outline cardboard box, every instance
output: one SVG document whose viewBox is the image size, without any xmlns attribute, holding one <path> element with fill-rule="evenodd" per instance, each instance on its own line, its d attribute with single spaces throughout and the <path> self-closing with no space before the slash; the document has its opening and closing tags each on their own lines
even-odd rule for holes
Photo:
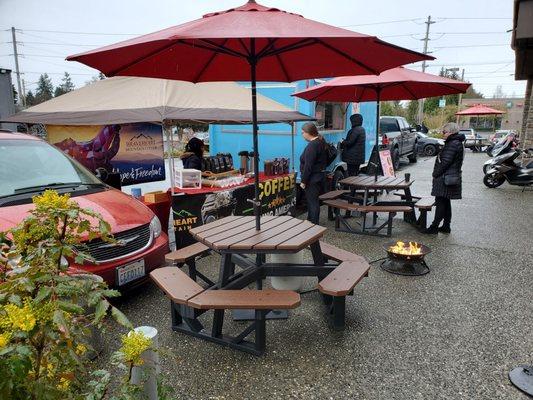
<svg viewBox="0 0 533 400">
<path fill-rule="evenodd" d="M 169 201 L 168 193 L 160 191 L 155 191 L 157 192 L 151 192 L 145 193 L 144 197 L 144 201 L 147 203 L 156 203 Z"/>
</svg>

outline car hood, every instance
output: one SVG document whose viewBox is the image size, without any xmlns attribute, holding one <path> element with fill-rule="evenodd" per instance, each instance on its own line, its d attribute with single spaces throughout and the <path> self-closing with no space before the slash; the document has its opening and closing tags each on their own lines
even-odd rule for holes
<svg viewBox="0 0 533 400">
<path fill-rule="evenodd" d="M 141 202 L 122 192 L 114 189 L 107 189 L 100 192 L 72 197 L 72 200 L 77 202 L 83 208 L 87 208 L 99 213 L 111 226 L 112 232 L 116 233 L 149 223 L 154 215 L 152 211 Z M 32 203 L 19 205 L 0 207 L 0 232 L 10 229 L 18 224 L 27 216 L 33 207 Z"/>
</svg>

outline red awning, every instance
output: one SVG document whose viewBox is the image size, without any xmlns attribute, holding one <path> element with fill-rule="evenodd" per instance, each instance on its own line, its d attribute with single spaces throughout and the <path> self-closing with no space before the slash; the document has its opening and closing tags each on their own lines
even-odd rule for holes
<svg viewBox="0 0 533 400">
<path fill-rule="evenodd" d="M 379 93 L 379 101 L 398 100 L 414 100 L 422 98 L 453 94 L 465 92 L 471 84 L 447 78 L 400 67 L 383 72 L 379 76 L 373 75 L 351 76 L 334 78 L 324 83 L 294 94 L 296 96 L 311 101 L 361 102 L 368 101 L 376 101 Z"/>
<path fill-rule="evenodd" d="M 486 106 L 482 104 L 478 104 L 458 112 L 457 111 L 456 115 L 468 116 L 485 115 L 494 115 L 505 114 L 505 112 Z"/>
<path fill-rule="evenodd" d="M 251 80 L 251 61 L 256 61 L 256 81 L 280 81 L 289 82 L 311 78 L 364 74 L 376 74 L 397 66 L 433 58 L 380 40 L 374 36 L 370 36 L 307 19 L 299 15 L 268 7 L 250 1 L 243 6 L 206 15 L 202 18 L 173 27 L 80 54 L 69 56 L 67 60 L 78 61 L 101 71 L 107 76 L 123 75 L 183 80 L 195 82 L 208 81 L 234 81 Z"/>
</svg>

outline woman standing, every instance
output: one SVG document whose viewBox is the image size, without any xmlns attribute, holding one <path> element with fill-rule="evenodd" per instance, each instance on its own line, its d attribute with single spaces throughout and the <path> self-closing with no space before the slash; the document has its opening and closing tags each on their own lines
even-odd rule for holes
<svg viewBox="0 0 533 400">
<path fill-rule="evenodd" d="M 308 220 L 315 224 L 319 223 L 320 204 L 319 200 L 319 196 L 323 191 L 325 183 L 325 169 L 327 166 L 327 156 L 325 146 L 325 140 L 319 134 L 315 125 L 309 122 L 302 126 L 302 135 L 305 140 L 309 142 L 300 157 L 301 188 L 305 190 L 308 212 Z"/>
<path fill-rule="evenodd" d="M 342 153 L 341 156 L 342 161 L 347 162 L 348 176 L 355 176 L 359 174 L 360 165 L 365 162 L 365 150 L 366 132 L 362 125 L 363 123 L 363 118 L 361 114 L 354 114 L 349 118 L 352 126 L 348 132 L 345 140 L 341 142 Z"/>
<path fill-rule="evenodd" d="M 183 164 L 183 169 L 191 169 L 202 170 L 202 163 L 204 148 L 204 142 L 200 139 L 193 137 L 188 142 L 185 147 L 185 152 L 181 157 Z"/>
<path fill-rule="evenodd" d="M 461 199 L 462 189 L 462 182 L 461 171 L 464 155 L 464 148 L 463 143 L 466 137 L 462 134 L 459 134 L 459 126 L 455 123 L 449 123 L 443 126 L 443 132 L 445 145 L 441 151 L 437 156 L 432 176 L 433 176 L 432 194 L 435 198 L 436 209 L 433 223 L 426 229 L 425 233 L 432 234 L 437 234 L 438 232 L 449 233 L 451 232 L 450 226 L 452 214 L 451 205 L 451 199 Z M 442 220 L 444 224 L 439 227 Z"/>
</svg>

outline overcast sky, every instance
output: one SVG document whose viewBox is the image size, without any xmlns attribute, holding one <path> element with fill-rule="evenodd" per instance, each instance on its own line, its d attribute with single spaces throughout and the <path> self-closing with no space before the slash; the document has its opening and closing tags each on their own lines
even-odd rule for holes
<svg viewBox="0 0 533 400">
<path fill-rule="evenodd" d="M 524 97 L 525 81 L 514 82 L 514 53 L 510 47 L 512 20 L 513 2 L 509 0 L 449 0 L 445 1 L 425 0 L 376 0 L 372 1 L 350 0 L 263 0 L 262 4 L 301 14 L 308 18 L 367 34 L 372 34 L 392 43 L 422 52 L 426 20 L 429 15 L 437 22 L 431 25 L 429 51 L 438 59 L 429 63 L 427 72 L 438 73 L 440 66 L 465 68 L 465 78 L 487 97 L 492 97 L 498 85 L 502 85 L 503 92 L 508 96 Z M 59 83 L 64 70 L 70 72 L 76 87 L 83 86 L 97 71 L 75 62 L 64 62 L 65 56 L 161 29 L 201 17 L 205 13 L 241 5 L 245 0 L 56 0 L 0 0 L 0 67 L 14 69 L 13 50 L 11 40 L 11 26 L 17 27 L 17 42 L 19 42 L 20 68 L 26 83 L 26 90 L 34 90 L 40 73 L 47 72 L 55 84 Z"/>
</svg>

